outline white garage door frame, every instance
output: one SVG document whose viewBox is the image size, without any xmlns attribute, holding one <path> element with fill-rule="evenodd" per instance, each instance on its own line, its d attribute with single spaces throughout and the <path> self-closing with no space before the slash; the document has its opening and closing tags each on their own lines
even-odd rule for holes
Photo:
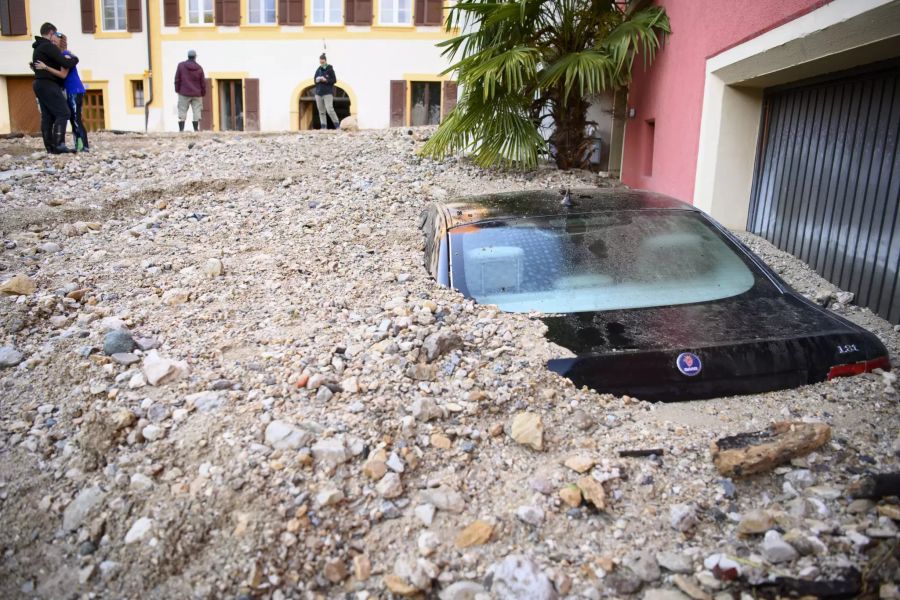
<svg viewBox="0 0 900 600">
<path fill-rule="evenodd" d="M 743 230 L 747 224 L 764 88 L 895 57 L 900 47 L 900 0 L 834 0 L 833 2 L 723 52 L 707 60 L 694 195 L 694 204 L 728 227 Z"/>
</svg>

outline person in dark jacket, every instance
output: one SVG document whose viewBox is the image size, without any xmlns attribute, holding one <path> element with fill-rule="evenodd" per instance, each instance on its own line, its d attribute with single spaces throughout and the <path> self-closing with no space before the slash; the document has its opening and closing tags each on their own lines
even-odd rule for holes
<svg viewBox="0 0 900 600">
<path fill-rule="evenodd" d="M 340 129 L 340 122 L 334 109 L 333 104 L 334 85 L 337 81 L 333 66 L 327 63 L 326 55 L 322 53 L 319 60 L 320 65 L 317 69 L 314 76 L 315 88 L 315 98 L 320 120 L 320 129 L 327 129 L 326 111 L 328 117 L 330 117 L 336 128 Z"/>
<path fill-rule="evenodd" d="M 41 37 L 36 36 L 33 46 L 32 66 L 35 70 L 33 89 L 39 103 L 41 114 L 41 129 L 46 151 L 55 154 L 73 152 L 65 144 L 66 127 L 70 114 L 63 86 L 65 77 L 70 69 L 77 65 L 79 59 L 73 55 L 65 56 L 51 40 L 57 33 L 57 28 L 50 23 L 44 23 L 40 29 Z"/>
<path fill-rule="evenodd" d="M 194 131 L 199 131 L 199 124 L 202 117 L 202 99 L 206 94 L 206 82 L 203 69 L 196 61 L 196 53 L 193 49 L 188 51 L 188 59 L 178 64 L 175 77 L 175 90 L 178 95 L 178 108 L 179 130 L 183 132 L 189 105 L 192 112 L 192 122 Z"/>
</svg>

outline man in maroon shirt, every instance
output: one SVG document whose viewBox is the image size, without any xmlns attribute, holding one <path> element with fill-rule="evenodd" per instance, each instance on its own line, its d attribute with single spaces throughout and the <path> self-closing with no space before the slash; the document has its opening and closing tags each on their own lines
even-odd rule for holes
<svg viewBox="0 0 900 600">
<path fill-rule="evenodd" d="M 179 130 L 184 132 L 184 128 L 188 107 L 192 110 L 192 120 L 194 131 L 199 131 L 199 123 L 202 117 L 202 99 L 206 94 L 206 83 L 203 69 L 196 61 L 196 53 L 193 49 L 188 54 L 188 59 L 178 64 L 175 77 L 175 90 L 178 95 L 178 108 Z"/>
</svg>

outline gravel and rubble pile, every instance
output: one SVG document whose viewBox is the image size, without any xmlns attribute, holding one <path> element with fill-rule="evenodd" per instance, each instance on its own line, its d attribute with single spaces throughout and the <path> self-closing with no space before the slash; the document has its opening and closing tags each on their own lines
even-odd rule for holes
<svg viewBox="0 0 900 600">
<path fill-rule="evenodd" d="M 429 130 L 390 130 L 345 134 L 96 136 L 92 154 L 47 158 L 34 140 L 0 141 L 0 283 L 12 282 L 0 304 L 0 597 L 339 598 L 435 597 L 445 600 L 484 598 L 750 598 L 780 577 L 838 586 L 858 573 L 870 597 L 898 598 L 898 499 L 850 499 L 846 488 L 869 472 L 896 471 L 900 449 L 900 395 L 894 374 L 876 373 L 781 392 L 674 404 L 654 404 L 581 390 L 542 367 L 562 350 L 546 341 L 542 321 L 478 305 L 434 283 L 423 270 L 417 215 L 430 200 L 491 191 L 615 185 L 599 175 L 542 169 L 528 174 L 485 171 L 465 161 L 431 162 L 415 155 Z M 722 478 L 709 459 L 712 440 L 785 420 L 826 422 L 832 441 L 813 453 L 748 480 Z M 752 235 L 741 238 L 801 291 L 877 333 L 900 365 L 900 333 L 794 259 Z M 662 448 L 662 454 L 622 458 L 618 451 Z"/>
</svg>

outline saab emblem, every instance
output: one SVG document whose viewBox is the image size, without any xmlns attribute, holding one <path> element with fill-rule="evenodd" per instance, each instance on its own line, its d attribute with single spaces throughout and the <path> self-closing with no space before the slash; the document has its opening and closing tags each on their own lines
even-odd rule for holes
<svg viewBox="0 0 900 600">
<path fill-rule="evenodd" d="M 697 355 L 686 351 L 678 356 L 676 363 L 678 370 L 683 374 L 687 376 L 694 376 L 700 373 L 702 366 L 700 359 Z"/>
</svg>

